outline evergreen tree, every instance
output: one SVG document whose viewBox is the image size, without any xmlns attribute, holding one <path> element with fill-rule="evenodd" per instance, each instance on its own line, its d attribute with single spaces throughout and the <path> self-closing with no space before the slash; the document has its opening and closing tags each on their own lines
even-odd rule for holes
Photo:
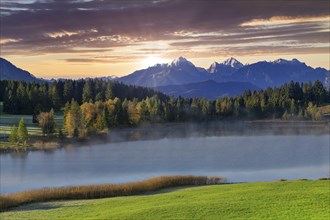
<svg viewBox="0 0 330 220">
<path fill-rule="evenodd" d="M 22 118 L 19 123 L 18 130 L 18 139 L 20 143 L 21 141 L 24 146 L 27 144 L 28 138 L 28 131 L 23 118 Z"/>
<path fill-rule="evenodd" d="M 9 142 L 14 143 L 18 143 L 19 140 L 18 135 L 18 130 L 16 126 L 14 125 L 13 125 L 10 132 L 9 138 Z"/>
<path fill-rule="evenodd" d="M 93 93 L 91 83 L 91 81 L 89 80 L 85 82 L 83 89 L 82 97 L 82 101 L 85 102 L 93 101 Z"/>
<path fill-rule="evenodd" d="M 60 96 L 57 89 L 56 84 L 53 84 L 49 89 L 49 97 L 51 100 L 51 104 L 53 105 L 51 105 L 56 111 L 60 110 L 60 108 L 62 104 L 62 99 L 61 101 Z"/>
<path fill-rule="evenodd" d="M 112 89 L 111 83 L 109 82 L 108 81 L 106 88 L 105 95 L 105 99 L 108 100 L 112 98 L 113 98 Z"/>
<path fill-rule="evenodd" d="M 316 104 L 320 105 L 318 104 L 322 103 L 326 101 L 327 94 L 326 96 L 326 91 L 322 83 L 318 80 L 316 80 L 312 88 L 312 89 L 314 96 Z"/>
<path fill-rule="evenodd" d="M 73 81 L 71 80 L 65 80 L 63 91 L 63 103 L 66 103 L 70 101 L 73 97 Z"/>
<path fill-rule="evenodd" d="M 17 113 L 19 114 L 24 113 L 25 109 L 28 108 L 29 105 L 28 100 L 28 95 L 26 90 L 26 86 L 24 82 L 20 81 L 19 81 L 16 94 L 17 96 L 17 100 L 18 102 L 16 112 Z"/>
<path fill-rule="evenodd" d="M 97 120 L 96 124 L 97 130 L 101 131 L 105 130 L 108 126 L 107 117 L 107 112 L 106 107 L 104 107 L 101 113 L 97 116 Z"/>
<path fill-rule="evenodd" d="M 294 100 L 295 99 L 291 99 L 290 106 L 290 111 L 291 115 L 295 115 L 297 111 L 296 104 Z"/>
</svg>

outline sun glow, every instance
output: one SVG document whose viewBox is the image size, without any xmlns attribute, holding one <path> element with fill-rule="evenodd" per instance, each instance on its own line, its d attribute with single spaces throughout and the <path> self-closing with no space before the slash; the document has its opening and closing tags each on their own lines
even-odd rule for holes
<svg viewBox="0 0 330 220">
<path fill-rule="evenodd" d="M 147 67 L 145 68 L 152 66 L 154 66 L 156 64 L 160 64 L 165 63 L 165 60 L 162 59 L 156 56 L 150 56 L 146 57 L 146 58 L 142 60 L 142 63 L 143 67 Z"/>
</svg>

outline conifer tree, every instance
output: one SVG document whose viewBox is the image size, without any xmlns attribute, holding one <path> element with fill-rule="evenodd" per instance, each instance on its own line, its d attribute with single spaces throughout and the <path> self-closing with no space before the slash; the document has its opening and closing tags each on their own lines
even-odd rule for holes
<svg viewBox="0 0 330 220">
<path fill-rule="evenodd" d="M 10 132 L 9 138 L 9 142 L 14 143 L 18 143 L 19 139 L 18 138 L 18 130 L 16 126 L 14 125 L 13 125 Z"/>
<path fill-rule="evenodd" d="M 28 138 L 28 131 L 23 118 L 22 118 L 19 123 L 18 130 L 18 139 L 20 143 L 21 141 L 24 146 L 27 144 Z"/>
</svg>

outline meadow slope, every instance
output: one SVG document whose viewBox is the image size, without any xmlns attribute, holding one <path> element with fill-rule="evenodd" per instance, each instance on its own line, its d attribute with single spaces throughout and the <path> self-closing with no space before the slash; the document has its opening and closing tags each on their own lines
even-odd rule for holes
<svg viewBox="0 0 330 220">
<path fill-rule="evenodd" d="M 246 183 L 204 186 L 166 189 L 152 194 L 147 194 L 143 195 L 89 200 L 60 201 L 30 204 L 0 214 L 0 219 L 4 220 L 7 219 L 330 219 L 330 180 L 299 180 L 297 181 L 283 181 L 263 183 Z"/>
</svg>

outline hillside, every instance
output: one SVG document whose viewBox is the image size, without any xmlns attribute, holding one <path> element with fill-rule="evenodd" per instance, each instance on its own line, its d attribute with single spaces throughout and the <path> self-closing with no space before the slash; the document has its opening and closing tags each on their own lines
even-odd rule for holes
<svg viewBox="0 0 330 220">
<path fill-rule="evenodd" d="M 21 69 L 17 67 L 10 62 L 5 59 L 1 58 L 0 59 L 0 80 L 21 80 L 27 82 L 42 82 L 43 80 L 36 77 L 27 71 Z"/>
<path fill-rule="evenodd" d="M 41 203 L 26 205 L 9 212 L 5 212 L 0 214 L 1 219 L 83 219 L 252 219 L 330 219 L 330 213 L 329 198 L 330 200 L 329 181 L 324 180 L 310 181 L 302 181 L 287 181 L 263 183 L 249 183 L 207 186 L 187 188 L 175 188 L 159 191 L 153 194 L 144 195 L 91 200 L 86 200 L 64 201 Z"/>
</svg>

